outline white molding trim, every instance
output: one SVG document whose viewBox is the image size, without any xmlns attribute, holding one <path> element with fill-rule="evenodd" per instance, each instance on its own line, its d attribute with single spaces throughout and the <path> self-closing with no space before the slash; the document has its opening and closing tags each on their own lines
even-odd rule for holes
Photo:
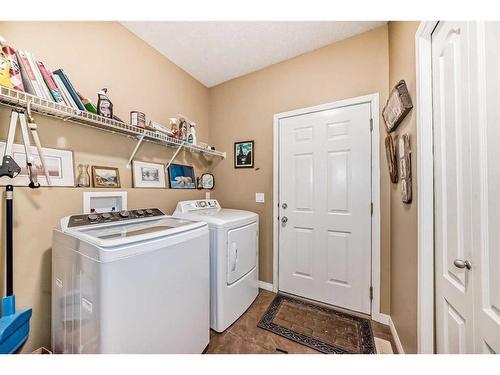
<svg viewBox="0 0 500 375">
<path fill-rule="evenodd" d="M 420 24 L 415 35 L 416 51 L 416 117 L 417 139 L 417 179 L 418 183 L 417 194 L 418 246 L 417 301 L 417 352 L 421 354 L 434 354 L 434 194 L 433 175 L 434 171 L 433 164 L 433 127 L 432 88 L 432 60 L 431 35 L 439 21 L 427 21 Z"/>
<path fill-rule="evenodd" d="M 392 318 L 389 317 L 389 324 L 390 330 L 394 340 L 396 347 L 398 351 L 398 354 L 405 354 L 404 349 L 398 335 L 396 328 L 392 319 Z"/>
<path fill-rule="evenodd" d="M 259 280 L 258 283 L 258 287 L 261 289 L 268 291 L 273 292 L 273 284 L 271 283 L 266 282 Z"/>
<path fill-rule="evenodd" d="M 373 207 L 372 226 L 372 258 L 371 263 L 372 275 L 373 299 L 371 305 L 371 313 L 372 319 L 382 323 L 387 322 L 386 317 L 380 311 L 380 219 L 380 158 L 379 93 L 371 94 L 337 101 L 316 106 L 275 114 L 273 124 L 273 291 L 278 292 L 279 270 L 279 220 L 278 222 L 279 211 L 279 123 L 281 119 L 294 116 L 347 106 L 366 103 L 370 103 L 371 107 L 371 115 L 373 122 L 373 131 L 371 132 L 372 142 L 372 168 L 371 185 Z"/>
</svg>

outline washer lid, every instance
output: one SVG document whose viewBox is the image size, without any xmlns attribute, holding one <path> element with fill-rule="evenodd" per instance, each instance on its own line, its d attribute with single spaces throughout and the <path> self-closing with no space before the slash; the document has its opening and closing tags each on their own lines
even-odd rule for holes
<svg viewBox="0 0 500 375">
<path fill-rule="evenodd" d="M 258 216 L 256 213 L 248 211 L 232 209 L 224 209 L 217 208 L 213 209 L 207 209 L 191 212 L 182 213 L 175 211 L 173 216 L 190 220 L 207 222 L 210 227 L 223 228 L 236 226 L 239 225 L 244 225 L 258 220 Z"/>
<path fill-rule="evenodd" d="M 135 220 L 131 222 L 124 222 L 101 224 L 79 228 L 69 228 L 64 231 L 82 240 L 93 244 L 103 248 L 109 248 L 128 244 L 171 236 L 198 228 L 203 227 L 205 223 L 179 219 L 168 216 L 163 216 L 158 218 L 150 219 Z"/>
</svg>

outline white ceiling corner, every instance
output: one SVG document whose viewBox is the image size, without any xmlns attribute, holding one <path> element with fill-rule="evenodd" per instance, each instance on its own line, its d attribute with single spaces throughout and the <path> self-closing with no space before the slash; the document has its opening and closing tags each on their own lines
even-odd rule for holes
<svg viewBox="0 0 500 375">
<path fill-rule="evenodd" d="M 128 29 L 206 86 L 211 87 L 234 78 L 250 73 L 271 65 L 383 25 L 387 21 L 228 21 L 132 21 L 121 23 Z"/>
</svg>

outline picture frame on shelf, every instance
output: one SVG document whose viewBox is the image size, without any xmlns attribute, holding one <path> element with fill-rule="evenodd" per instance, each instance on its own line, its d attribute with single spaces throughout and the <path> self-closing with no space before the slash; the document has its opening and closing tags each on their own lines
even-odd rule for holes
<svg viewBox="0 0 500 375">
<path fill-rule="evenodd" d="M 92 176 L 93 186 L 96 188 L 120 188 L 121 186 L 120 181 L 119 172 L 118 168 L 114 167 L 100 166 L 92 166 Z"/>
<path fill-rule="evenodd" d="M 234 143 L 234 168 L 254 168 L 254 141 L 252 140 L 250 141 L 242 141 Z"/>
<path fill-rule="evenodd" d="M 190 166 L 178 164 L 172 164 L 168 167 L 169 183 L 169 187 L 172 189 L 196 189 L 196 180 L 194 172 L 194 167 Z"/>
<path fill-rule="evenodd" d="M 147 162 L 133 160 L 132 165 L 133 187 L 136 188 L 165 188 L 166 184 L 165 177 L 165 168 L 163 164 Z"/>
<path fill-rule="evenodd" d="M 33 157 L 37 172 L 37 178 L 40 186 L 63 187 L 75 187 L 74 165 L 73 152 L 74 151 L 42 147 L 44 155 L 45 163 L 49 170 L 50 184 L 47 181 L 36 146 L 31 146 L 31 153 Z M 21 172 L 12 180 L 2 180 L 2 186 L 8 183 L 16 186 L 28 186 L 29 180 L 26 163 L 26 155 L 24 145 L 18 144 L 13 144 L 12 155 L 15 161 L 21 168 Z M 0 142 L 0 156 L 5 153 L 6 142 Z"/>
</svg>

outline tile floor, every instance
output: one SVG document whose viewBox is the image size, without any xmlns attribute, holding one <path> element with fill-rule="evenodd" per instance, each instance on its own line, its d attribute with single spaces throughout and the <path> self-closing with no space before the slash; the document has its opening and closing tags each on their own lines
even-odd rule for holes
<svg viewBox="0 0 500 375">
<path fill-rule="evenodd" d="M 225 331 L 220 334 L 212 330 L 210 334 L 210 342 L 207 351 L 210 354 L 271 354 L 281 353 L 298 354 L 320 354 L 320 353 L 306 346 L 297 343 L 258 327 L 257 324 L 276 294 L 267 291 L 261 290 L 257 298 L 247 311 L 232 325 Z M 374 336 L 390 341 L 394 352 L 397 352 L 389 327 L 374 321 L 371 322 Z"/>
</svg>

